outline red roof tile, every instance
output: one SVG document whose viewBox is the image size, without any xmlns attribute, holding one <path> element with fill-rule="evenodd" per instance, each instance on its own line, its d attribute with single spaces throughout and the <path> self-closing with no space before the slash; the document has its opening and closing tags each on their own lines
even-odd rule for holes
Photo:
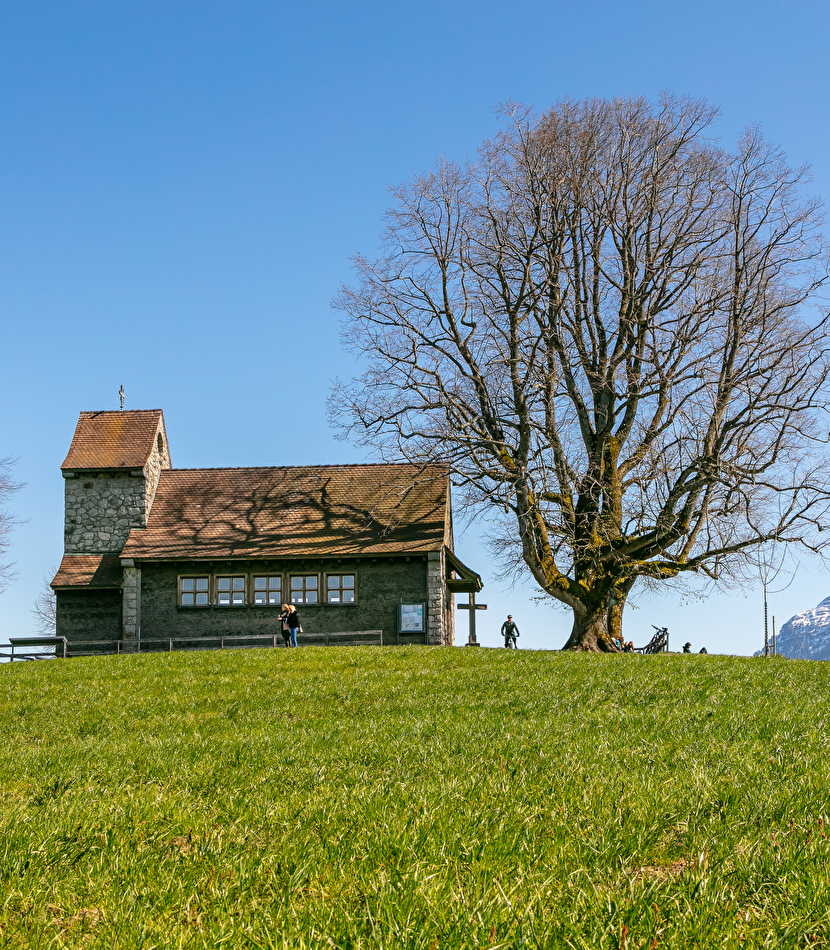
<svg viewBox="0 0 830 950">
<path fill-rule="evenodd" d="M 64 555 L 55 578 L 51 581 L 51 586 L 56 588 L 75 587 L 104 588 L 120 588 L 122 583 L 122 569 L 119 556 L 115 555 Z"/>
<path fill-rule="evenodd" d="M 66 470 L 138 469 L 143 467 L 154 448 L 157 429 L 162 416 L 161 410 L 117 410 L 113 411 L 81 412 L 68 454 L 61 467 Z"/>
<path fill-rule="evenodd" d="M 435 467 L 425 470 L 411 464 L 379 464 L 304 467 L 173 470 L 162 472 L 146 529 L 133 529 L 121 556 L 143 559 L 377 555 L 395 553 L 422 553 L 438 549 L 449 540 L 449 478 L 445 469 Z"/>
</svg>

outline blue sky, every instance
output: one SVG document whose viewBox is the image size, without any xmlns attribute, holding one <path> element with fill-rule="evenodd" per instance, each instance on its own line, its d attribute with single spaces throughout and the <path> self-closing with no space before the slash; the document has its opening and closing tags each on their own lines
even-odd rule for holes
<svg viewBox="0 0 830 950">
<path fill-rule="evenodd" d="M 329 300 L 350 274 L 349 256 L 377 246 L 390 186 L 426 169 L 440 156 L 464 160 L 497 126 L 492 107 L 509 98 L 544 108 L 563 96 L 657 95 L 662 90 L 705 97 L 723 109 L 718 131 L 727 144 L 750 121 L 786 149 L 792 162 L 812 162 L 815 192 L 830 197 L 830 3 L 806 2 L 546 2 L 294 3 L 234 2 L 13 2 L 0 3 L 0 320 L 2 331 L 0 454 L 18 456 L 17 476 L 28 484 L 14 499 L 15 513 L 27 520 L 12 537 L 20 577 L 0 598 L 0 640 L 32 630 L 30 610 L 44 576 L 61 555 L 63 486 L 59 471 L 80 409 L 116 408 L 122 382 L 130 408 L 163 408 L 176 467 L 291 464 L 362 460 L 362 452 L 336 440 L 324 417 L 331 379 L 352 372 Z M 645 598 L 628 617 L 627 634 L 644 643 L 653 624 L 668 624 L 678 645 L 687 638 L 716 652 L 750 653 L 762 643 L 763 608 L 758 591 L 747 590 L 687 605 L 673 593 Z M 483 641 L 495 645 L 500 621 L 510 609 L 523 630 L 522 646 L 559 647 L 570 629 L 568 614 L 534 603 L 532 589 L 495 583 L 488 571 L 490 560 L 473 528 L 459 539 L 460 556 L 484 573 L 489 612 L 478 617 Z M 830 594 L 830 577 L 819 565 L 807 564 L 787 591 L 770 598 L 779 623 Z"/>
</svg>

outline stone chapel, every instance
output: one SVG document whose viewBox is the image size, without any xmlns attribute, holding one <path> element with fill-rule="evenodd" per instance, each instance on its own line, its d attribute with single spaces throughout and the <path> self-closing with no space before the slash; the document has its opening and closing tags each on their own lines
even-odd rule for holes
<svg viewBox="0 0 830 950">
<path fill-rule="evenodd" d="M 57 596 L 57 635 L 67 637 L 70 654 L 124 652 L 170 638 L 241 637 L 273 634 L 281 603 L 294 604 L 301 615 L 304 631 L 313 637 L 337 631 L 383 631 L 382 643 L 454 644 L 454 594 L 481 590 L 481 578 L 454 556 L 450 483 L 446 469 L 405 464 L 326 465 L 293 467 L 173 469 L 162 410 L 82 411 L 61 470 L 65 487 L 64 555 L 52 585 Z"/>
</svg>

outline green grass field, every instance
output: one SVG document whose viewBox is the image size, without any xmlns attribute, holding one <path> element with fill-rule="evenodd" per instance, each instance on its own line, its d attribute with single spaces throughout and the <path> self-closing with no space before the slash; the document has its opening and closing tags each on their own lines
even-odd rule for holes
<svg viewBox="0 0 830 950">
<path fill-rule="evenodd" d="M 0 666 L 0 947 L 411 948 L 554 947 L 830 947 L 830 741 L 827 664 L 692 656 L 641 657 L 422 648 L 350 648 L 164 654 Z"/>
</svg>

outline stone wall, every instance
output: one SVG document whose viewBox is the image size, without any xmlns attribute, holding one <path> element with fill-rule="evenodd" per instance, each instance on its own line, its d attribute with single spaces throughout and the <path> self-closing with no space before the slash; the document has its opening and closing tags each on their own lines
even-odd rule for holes
<svg viewBox="0 0 830 950">
<path fill-rule="evenodd" d="M 292 573 L 355 573 L 358 599 L 354 605 L 298 605 L 305 633 L 309 634 L 382 630 L 384 644 L 452 643 L 451 598 L 436 580 L 435 565 L 443 563 L 420 556 L 362 560 L 275 562 L 259 561 L 125 565 L 123 591 L 58 591 L 58 629 L 76 649 L 88 640 L 111 640 L 111 646 L 88 648 L 97 652 L 114 652 L 117 639 L 163 640 L 170 638 L 279 635 L 278 607 L 263 606 L 187 608 L 178 606 L 178 577 L 183 574 L 247 574 L 250 582 L 251 576 L 283 574 L 283 601 L 287 600 L 288 575 Z M 429 626 L 426 634 L 397 635 L 398 606 L 400 602 L 427 602 Z M 146 643 L 146 648 L 159 649 L 165 647 Z M 133 649 L 128 643 L 123 648 L 126 653 Z"/>
<path fill-rule="evenodd" d="M 162 419 L 156 433 L 153 449 L 144 468 L 145 494 L 145 507 L 146 517 L 149 517 L 150 511 L 161 471 L 172 468 L 167 438 Z"/>
<path fill-rule="evenodd" d="M 161 471 L 171 467 L 169 450 L 163 425 L 160 421 L 147 462 L 142 470 L 107 472 L 65 472 L 65 517 L 64 550 L 68 554 L 120 553 L 131 529 L 145 527 L 147 522 Z"/>
<path fill-rule="evenodd" d="M 65 517 L 64 548 L 65 554 L 119 553 L 126 541 L 131 528 L 145 526 L 145 478 L 141 475 L 135 476 L 123 471 L 115 473 L 77 473 L 75 477 L 65 478 Z"/>
<path fill-rule="evenodd" d="M 428 556 L 427 569 L 428 603 L 428 637 L 427 642 L 432 645 L 451 645 L 450 632 L 447 627 L 447 613 L 446 568 L 444 550 L 438 552 L 430 552 Z"/>
<path fill-rule="evenodd" d="M 122 599 L 120 590 L 109 590 L 85 589 L 81 590 L 59 589 L 56 593 L 56 618 L 58 635 L 66 637 L 68 644 L 68 656 L 80 651 L 98 653 L 115 652 L 116 642 L 122 635 Z M 87 646 L 88 641 L 107 641 L 106 643 Z"/>
<path fill-rule="evenodd" d="M 352 573 L 356 574 L 357 602 L 353 605 L 298 605 L 304 630 L 310 633 L 352 632 L 367 630 L 382 630 L 384 643 L 426 643 L 424 635 L 397 636 L 397 611 L 399 602 L 427 602 L 426 562 L 420 555 L 408 561 L 404 558 L 305 562 L 301 564 L 284 563 L 276 567 L 267 562 L 257 561 L 235 563 L 219 562 L 209 565 L 182 562 L 175 564 L 142 564 L 141 569 L 141 640 L 171 637 L 269 635 L 279 633 L 278 608 L 263 606 L 187 608 L 177 606 L 177 583 L 179 574 L 263 574 L 284 573 L 284 602 L 288 574 L 305 572 L 334 573 Z"/>
<path fill-rule="evenodd" d="M 134 640 L 139 638 L 141 618 L 141 570 L 133 565 L 125 565 L 123 569 L 122 600 L 122 623 L 124 640 Z"/>
</svg>

